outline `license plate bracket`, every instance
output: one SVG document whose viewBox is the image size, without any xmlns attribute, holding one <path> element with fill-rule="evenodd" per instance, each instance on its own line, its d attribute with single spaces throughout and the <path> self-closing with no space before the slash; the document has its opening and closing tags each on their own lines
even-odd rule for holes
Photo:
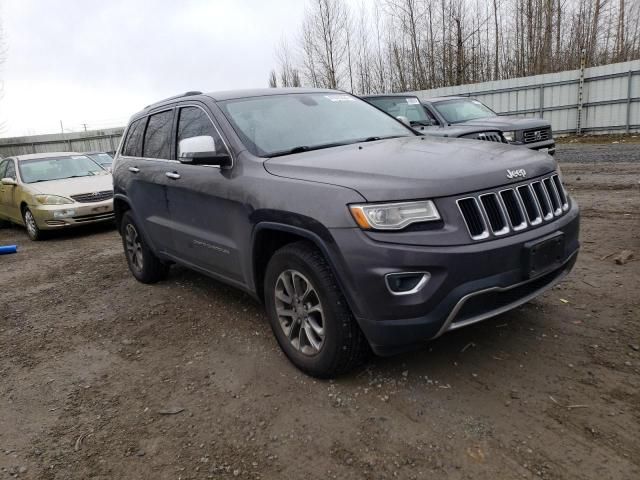
<svg viewBox="0 0 640 480">
<path fill-rule="evenodd" d="M 564 258 L 565 242 L 563 232 L 556 232 L 555 234 L 536 241 L 529 242 L 524 245 L 525 269 L 527 278 L 532 278 L 546 273 L 557 268 L 561 265 Z"/>
</svg>

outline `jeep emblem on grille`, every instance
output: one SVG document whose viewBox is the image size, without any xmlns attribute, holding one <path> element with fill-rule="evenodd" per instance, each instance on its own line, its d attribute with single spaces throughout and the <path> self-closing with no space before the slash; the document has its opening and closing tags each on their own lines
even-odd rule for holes
<svg viewBox="0 0 640 480">
<path fill-rule="evenodd" d="M 507 169 L 507 178 L 510 179 L 521 177 L 523 178 L 526 177 L 526 170 L 524 169 L 511 170 Z"/>
</svg>

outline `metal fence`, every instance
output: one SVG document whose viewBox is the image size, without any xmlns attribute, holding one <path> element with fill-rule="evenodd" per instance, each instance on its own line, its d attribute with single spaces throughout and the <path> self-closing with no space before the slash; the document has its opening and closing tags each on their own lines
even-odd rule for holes
<svg viewBox="0 0 640 480">
<path fill-rule="evenodd" d="M 53 134 L 7 138 L 0 138 L 0 157 L 36 153 L 61 152 L 69 151 L 82 153 L 94 151 L 113 152 L 117 149 L 123 133 L 123 127 L 83 132 Z"/>
<path fill-rule="evenodd" d="M 578 114 L 580 107 L 580 80 L 581 70 L 577 70 L 497 81 L 411 92 L 422 98 L 455 95 L 471 96 L 483 102 L 501 115 L 515 115 L 533 117 L 542 117 L 550 121 L 555 133 L 562 134 L 574 133 L 579 130 L 583 133 L 627 133 L 640 131 L 640 61 L 627 62 L 588 68 L 584 70 L 584 83 L 582 94 L 582 114 Z"/>
</svg>

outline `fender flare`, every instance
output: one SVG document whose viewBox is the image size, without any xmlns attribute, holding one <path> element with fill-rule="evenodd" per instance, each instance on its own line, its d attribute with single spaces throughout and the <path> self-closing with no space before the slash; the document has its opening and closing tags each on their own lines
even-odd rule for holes
<svg viewBox="0 0 640 480">
<path fill-rule="evenodd" d="M 353 315 L 358 319 L 358 312 L 354 309 L 355 303 L 351 296 L 351 291 L 346 286 L 345 280 L 338 267 L 338 261 L 335 256 L 328 247 L 326 240 L 316 233 L 310 230 L 300 227 L 282 223 L 270 221 L 263 221 L 256 224 L 253 230 L 251 238 L 251 276 L 254 289 L 257 284 L 256 271 L 254 259 L 254 255 L 256 243 L 256 238 L 258 233 L 264 230 L 276 230 L 297 235 L 306 239 L 313 243 L 320 251 L 326 259 L 333 274 L 346 300 Z"/>
</svg>

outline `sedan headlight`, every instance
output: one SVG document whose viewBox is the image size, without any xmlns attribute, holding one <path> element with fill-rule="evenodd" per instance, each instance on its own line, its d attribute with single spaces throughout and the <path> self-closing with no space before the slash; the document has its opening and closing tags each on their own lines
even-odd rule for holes
<svg viewBox="0 0 640 480">
<path fill-rule="evenodd" d="M 503 131 L 503 136 L 507 142 L 511 142 L 510 143 L 515 141 L 515 132 L 513 131 Z"/>
<path fill-rule="evenodd" d="M 72 200 L 62 196 L 50 195 L 43 194 L 41 195 L 35 195 L 34 197 L 38 203 L 45 205 L 57 205 L 72 204 L 73 202 Z"/>
<path fill-rule="evenodd" d="M 430 200 L 425 201 L 393 203 L 383 204 L 355 204 L 349 206 L 350 211 L 357 224 L 363 229 L 388 230 L 399 230 L 413 223 L 425 222 L 438 220 L 441 218 L 434 203 Z"/>
</svg>

